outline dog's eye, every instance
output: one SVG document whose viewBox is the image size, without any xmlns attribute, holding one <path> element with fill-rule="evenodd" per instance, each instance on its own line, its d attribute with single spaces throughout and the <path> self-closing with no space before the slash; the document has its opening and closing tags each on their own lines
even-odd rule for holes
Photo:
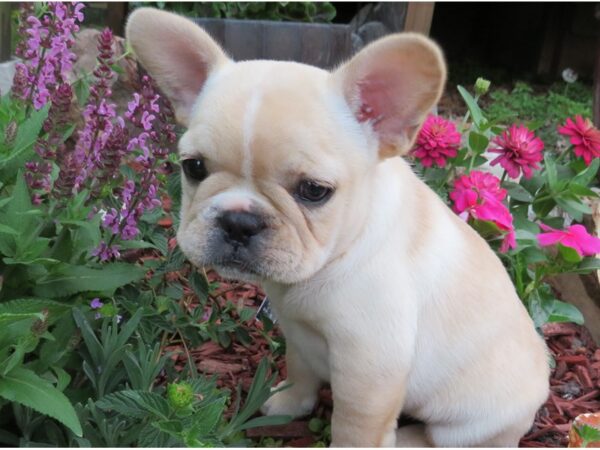
<svg viewBox="0 0 600 450">
<path fill-rule="evenodd" d="M 182 161 L 182 167 L 185 174 L 189 179 L 196 181 L 202 181 L 207 177 L 208 173 L 205 165 L 203 159 L 187 159 Z"/>
<path fill-rule="evenodd" d="M 330 197 L 334 190 L 332 187 L 320 184 L 314 181 L 308 180 L 304 180 L 299 183 L 295 195 L 301 200 L 306 202 L 315 203 L 324 203 Z"/>
</svg>

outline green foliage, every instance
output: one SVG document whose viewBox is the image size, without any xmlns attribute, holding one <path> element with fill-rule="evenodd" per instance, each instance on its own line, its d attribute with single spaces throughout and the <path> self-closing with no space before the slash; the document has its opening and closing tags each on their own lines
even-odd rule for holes
<svg viewBox="0 0 600 450">
<path fill-rule="evenodd" d="M 20 367 L 16 367 L 0 377 L 0 397 L 12 402 L 16 402 L 56 419 L 67 427 L 78 436 L 82 436 L 82 431 L 80 423 L 74 409 L 65 395 L 53 385 L 30 370 Z"/>
<path fill-rule="evenodd" d="M 151 6 L 176 12 L 187 16 L 217 18 L 262 20 L 285 21 L 314 22 L 331 22 L 336 14 L 335 6 L 329 2 L 196 2 L 192 3 L 184 2 L 133 2 L 132 7 Z"/>
<path fill-rule="evenodd" d="M 583 424 L 578 426 L 576 425 L 574 428 L 577 434 L 581 437 L 582 441 L 581 447 L 586 448 L 592 443 L 596 443 L 600 442 L 600 430 L 587 424 Z"/>
<path fill-rule="evenodd" d="M 555 84 L 548 89 L 537 91 L 529 84 L 522 82 L 516 82 L 514 88 L 510 91 L 503 89 L 495 89 L 489 94 L 491 101 L 485 109 L 487 115 L 494 118 L 498 123 L 517 122 L 528 124 L 531 129 L 536 129 L 538 134 L 548 147 L 555 145 L 558 138 L 555 126 L 564 122 L 566 118 L 578 115 L 590 118 L 592 109 L 592 94 L 590 88 L 578 82 L 568 84 L 563 82 Z"/>
<path fill-rule="evenodd" d="M 539 222 L 560 230 L 575 222 L 580 222 L 592 212 L 586 200 L 596 198 L 598 185 L 597 177 L 600 166 L 600 158 L 595 158 L 588 167 L 567 148 L 556 148 L 548 142 L 556 143 L 556 128 L 568 118 L 578 114 L 589 117 L 591 110 L 591 95 L 580 84 L 574 84 L 558 92 L 558 84 L 545 94 L 535 94 L 532 88 L 524 83 L 518 83 L 512 93 L 500 90 L 490 91 L 491 100 L 485 109 L 480 106 L 480 98 L 484 92 L 482 88 L 474 96 L 464 87 L 458 85 L 458 90 L 464 100 L 468 110 L 459 127 L 463 139 L 456 158 L 450 158 L 445 168 L 430 168 L 416 167 L 426 182 L 448 203 L 453 179 L 489 163 L 497 155 L 486 153 L 493 139 L 504 131 L 507 122 L 526 123 L 529 127 L 546 140 L 544 159 L 531 178 L 507 179 L 506 170 L 499 183 L 508 193 L 508 209 L 513 218 L 518 247 L 505 253 L 500 252 L 498 237 L 502 232 L 496 224 L 490 221 L 470 219 L 470 224 L 490 243 L 504 263 L 515 284 L 517 292 L 538 327 L 547 322 L 568 322 L 583 323 L 583 316 L 576 307 L 558 300 L 547 282 L 548 278 L 561 273 L 589 273 L 600 268 L 600 259 L 582 256 L 573 248 L 560 244 L 551 249 L 541 248 L 536 237 L 541 231 Z M 482 171 L 490 172 L 489 166 Z"/>
<path fill-rule="evenodd" d="M 139 181 L 140 175 L 124 161 L 114 177 L 94 191 L 93 185 L 71 197 L 45 193 L 42 201 L 32 201 L 24 163 L 38 158 L 35 148 L 53 132 L 62 145 L 80 130 L 70 122 L 58 130 L 48 128 L 49 103 L 37 112 L 30 104 L 7 93 L 0 98 L 0 443 L 12 446 L 86 446 L 105 447 L 134 446 L 199 446 L 247 444 L 242 431 L 255 425 L 285 422 L 288 418 L 251 419 L 270 394 L 275 374 L 267 376 L 268 364 L 263 362 L 246 400 L 239 390 L 236 395 L 236 414 L 231 418 L 225 414 L 231 403 L 230 393 L 216 388 L 216 382 L 199 376 L 187 346 L 196 347 L 209 339 L 229 347 L 235 342 L 248 345 L 250 338 L 247 322 L 254 316 L 253 310 L 229 303 L 222 307 L 211 296 L 216 286 L 208 282 L 203 271 L 193 270 L 178 247 L 173 245 L 176 227 L 164 228 L 156 223 L 167 214 L 160 206 L 146 212 L 138 224 L 140 233 L 135 241 L 117 240 L 122 256 L 117 261 L 103 262 L 91 253 L 106 236 L 98 211 L 121 207 L 114 201 L 114 191 L 125 178 Z M 176 211 L 180 203 L 180 180 L 175 152 L 168 160 L 174 169 L 172 174 L 159 173 L 161 196 L 170 196 Z M 85 109 L 90 89 L 90 73 L 75 81 L 73 89 L 79 114 Z M 167 348 L 183 344 L 189 362 L 181 374 Z M 167 386 L 186 386 L 186 397 L 167 398 Z M 51 160 L 53 181 L 58 177 L 60 160 Z M 256 13 L 255 7 L 247 7 L 247 14 Z"/>
</svg>

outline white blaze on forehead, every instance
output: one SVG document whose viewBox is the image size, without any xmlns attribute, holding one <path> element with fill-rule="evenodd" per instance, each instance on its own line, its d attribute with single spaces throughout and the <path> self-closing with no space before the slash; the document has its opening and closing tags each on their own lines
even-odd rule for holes
<svg viewBox="0 0 600 450">
<path fill-rule="evenodd" d="M 254 130 L 257 114 L 262 101 L 262 94 L 261 89 L 257 89 L 251 96 L 244 113 L 242 136 L 243 141 L 242 144 L 242 175 L 248 180 L 252 180 L 252 165 L 253 161 L 252 157 L 251 144 L 254 134 Z"/>
</svg>

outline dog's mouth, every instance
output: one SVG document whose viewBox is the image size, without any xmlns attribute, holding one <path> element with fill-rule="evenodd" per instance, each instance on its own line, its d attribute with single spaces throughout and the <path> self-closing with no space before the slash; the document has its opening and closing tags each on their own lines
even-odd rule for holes
<svg viewBox="0 0 600 450">
<path fill-rule="evenodd" d="M 257 282 L 261 279 L 263 274 L 258 270 L 258 264 L 252 264 L 242 260 L 232 259 L 228 259 L 213 263 L 211 265 L 216 271 L 220 275 L 226 278 L 238 280 L 244 280 L 250 282 Z"/>
<path fill-rule="evenodd" d="M 252 251 L 245 247 L 239 247 L 228 245 L 220 245 L 209 259 L 210 265 L 214 267 L 220 274 L 232 278 L 245 278 L 249 276 L 255 277 L 262 275 L 260 268 L 261 266 L 258 256 Z"/>
<path fill-rule="evenodd" d="M 221 260 L 214 263 L 215 267 L 221 267 L 227 269 L 233 269 L 240 272 L 258 275 L 257 266 L 256 262 L 249 262 L 245 260 L 235 258 L 232 258 Z"/>
</svg>

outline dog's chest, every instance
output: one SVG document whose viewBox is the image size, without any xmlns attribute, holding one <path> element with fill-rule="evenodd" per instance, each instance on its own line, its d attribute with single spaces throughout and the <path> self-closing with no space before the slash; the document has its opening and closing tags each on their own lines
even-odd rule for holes
<svg viewBox="0 0 600 450">
<path fill-rule="evenodd" d="M 323 336 L 309 323 L 290 319 L 280 318 L 280 325 L 284 333 L 286 339 L 287 345 L 291 345 L 294 350 L 299 354 L 302 359 L 302 363 L 309 365 L 316 374 L 325 381 L 329 381 L 330 377 L 329 364 L 329 351 L 327 342 Z"/>
</svg>

